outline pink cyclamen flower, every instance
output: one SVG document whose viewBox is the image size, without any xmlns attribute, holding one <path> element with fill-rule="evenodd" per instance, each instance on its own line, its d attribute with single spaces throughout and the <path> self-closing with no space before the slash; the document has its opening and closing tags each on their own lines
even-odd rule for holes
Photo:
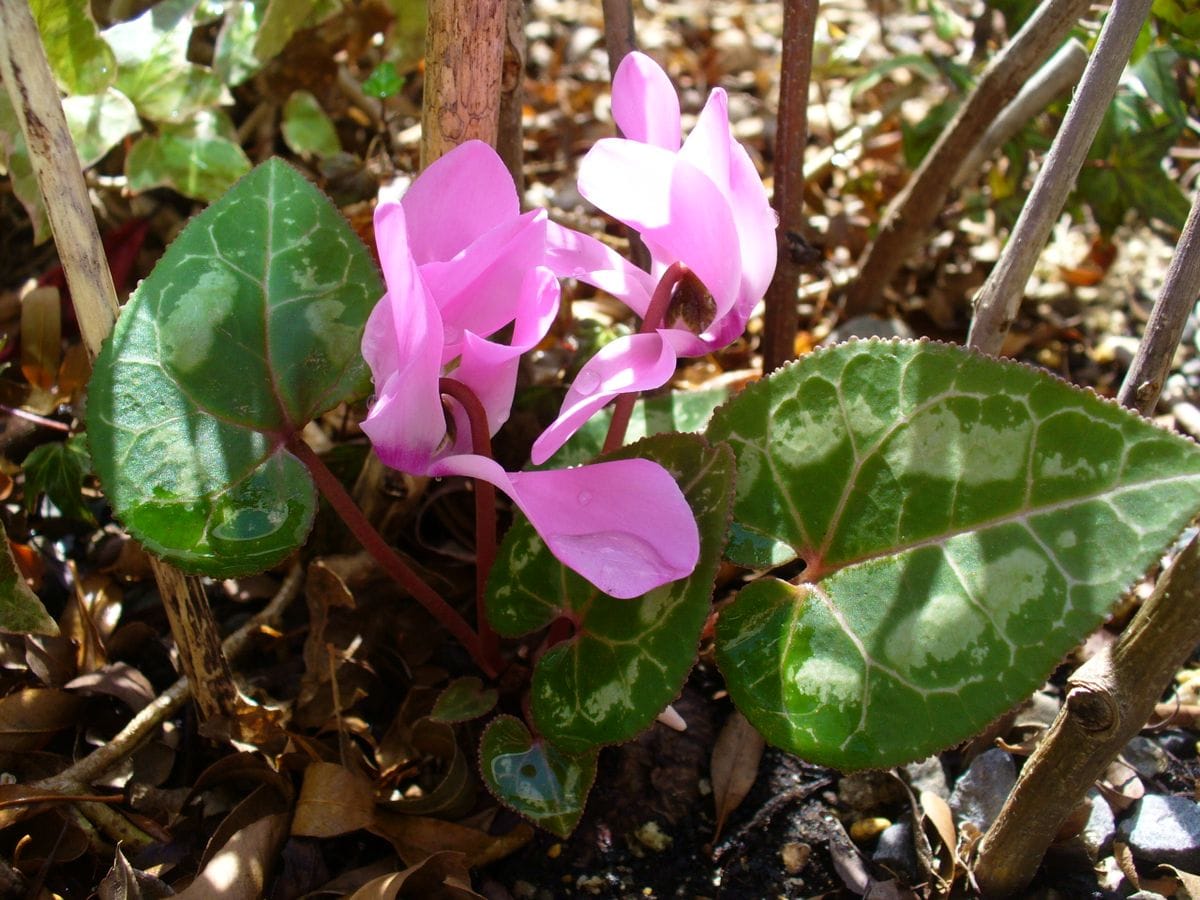
<svg viewBox="0 0 1200 900">
<path fill-rule="evenodd" d="M 728 120 L 727 96 L 722 89 L 714 89 L 687 140 L 682 143 L 678 98 L 665 72 L 648 56 L 635 52 L 624 57 L 613 79 L 612 115 L 626 137 L 599 140 L 581 162 L 578 185 L 583 197 L 639 233 L 653 257 L 649 283 L 651 289 L 672 263 L 683 262 L 695 276 L 678 287 L 662 325 L 653 332 L 625 337 L 608 345 L 584 365 L 566 397 L 559 416 L 533 447 L 534 462 L 548 459 L 586 420 L 617 395 L 660 387 L 672 376 L 678 356 L 699 356 L 725 346 L 743 333 L 750 313 L 768 287 L 776 265 L 776 219 L 759 176 L 746 150 L 734 139 Z M 581 264 L 573 270 L 561 265 L 558 273 L 578 278 L 616 295 L 644 317 L 650 296 L 646 281 L 627 277 L 614 286 L 608 269 Z"/>
<path fill-rule="evenodd" d="M 387 292 L 368 318 L 362 352 L 374 375 L 376 398 L 362 426 L 384 464 L 416 475 L 480 477 L 507 493 L 528 517 L 558 559 L 613 597 L 633 597 L 691 573 L 698 559 L 699 539 L 694 517 L 674 478 L 658 464 L 640 459 L 613 461 L 564 470 L 507 473 L 493 459 L 473 453 L 465 411 L 453 401 L 443 402 L 438 379 L 447 376 L 469 387 L 480 400 L 493 435 L 508 417 L 515 388 L 518 358 L 544 338 L 558 310 L 559 286 L 548 265 L 546 212 L 521 213 L 511 177 L 491 147 L 473 140 L 448 153 L 417 178 L 399 202 L 381 202 L 375 213 L 375 231 Z M 558 260 L 569 260 L 572 241 L 590 264 L 621 278 L 622 266 L 580 236 L 579 242 L 564 233 L 558 235 Z M 512 336 L 505 342 L 490 339 L 508 325 Z"/>
</svg>

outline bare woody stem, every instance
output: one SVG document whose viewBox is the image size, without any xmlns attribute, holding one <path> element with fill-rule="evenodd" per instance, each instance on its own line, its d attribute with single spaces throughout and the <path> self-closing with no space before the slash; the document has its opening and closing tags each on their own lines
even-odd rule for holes
<svg viewBox="0 0 1200 900">
<path fill-rule="evenodd" d="M 497 549 L 496 516 L 496 494 L 494 485 L 477 477 L 474 481 L 476 528 L 476 621 L 483 652 L 498 670 L 501 666 L 498 635 L 491 627 L 487 615 L 485 602 L 487 581 L 495 561 Z M 450 378 L 441 378 L 439 382 L 440 392 L 458 402 L 465 412 L 470 423 L 472 448 L 477 455 L 493 458 L 486 412 L 475 393 L 463 383 Z"/>
<path fill-rule="evenodd" d="M 638 333 L 645 334 L 652 332 L 661 326 L 669 306 L 675 286 L 691 271 L 684 263 L 677 261 L 667 268 L 655 289 Z M 623 444 L 633 408 L 638 396 L 638 391 L 619 395 L 614 403 L 613 415 L 602 449 L 603 454 L 620 448 Z"/>
<path fill-rule="evenodd" d="M 390 577 L 402 586 L 432 615 L 458 639 L 482 671 L 491 678 L 498 674 L 483 652 L 480 640 L 460 614 L 455 610 L 406 563 L 383 539 L 363 514 L 339 480 L 327 468 L 316 453 L 297 435 L 287 441 L 287 449 L 299 459 L 311 473 L 319 489 L 358 540 Z"/>
</svg>

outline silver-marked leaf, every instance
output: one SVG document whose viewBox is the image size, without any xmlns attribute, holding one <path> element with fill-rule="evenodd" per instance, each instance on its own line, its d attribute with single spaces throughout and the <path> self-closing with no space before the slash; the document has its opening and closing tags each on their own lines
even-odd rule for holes
<svg viewBox="0 0 1200 900">
<path fill-rule="evenodd" d="M 96 363 L 89 389 L 88 431 L 97 473 L 116 515 L 148 548 L 188 570 L 221 577 L 263 570 L 296 549 L 307 535 L 315 507 L 315 490 L 304 466 L 283 447 L 311 417 L 367 390 L 367 373 L 359 348 L 365 318 L 384 290 L 371 257 L 339 212 L 299 173 L 279 160 L 261 164 L 220 200 L 190 222 L 131 298 Z"/>
<path fill-rule="evenodd" d="M 17 566 L 6 534 L 0 524 L 0 631 L 12 634 L 42 634 L 55 636 L 59 634 L 59 628 L 38 597 L 26 582 Z"/>
<path fill-rule="evenodd" d="M 794 583 L 766 577 L 748 587 L 723 612 L 717 628 L 717 657 L 735 703 L 768 740 L 809 760 L 845 769 L 889 766 L 925 756 L 972 734 L 1036 688 L 1065 653 L 1097 625 L 1124 589 L 1145 570 L 1200 506 L 1200 448 L 1114 405 L 1034 369 L 940 344 L 872 340 L 818 351 L 746 390 L 715 414 L 707 436 L 731 443 L 738 458 L 738 493 L 728 556 L 759 569 L 799 559 L 807 566 Z"/>
<path fill-rule="evenodd" d="M 654 718 L 677 696 L 697 654 L 700 632 L 709 612 L 712 587 L 722 551 L 732 495 L 733 459 L 727 447 L 709 447 L 701 438 L 690 435 L 658 435 L 621 450 L 605 459 L 641 457 L 660 463 L 676 478 L 696 517 L 700 535 L 700 559 L 693 574 L 634 599 L 617 599 L 605 594 L 556 560 L 526 521 L 514 526 L 505 537 L 488 585 L 488 614 L 497 632 L 514 638 L 566 618 L 574 623 L 575 634 L 552 647 L 537 660 L 531 687 L 532 717 L 541 734 L 565 751 L 577 752 L 630 739 L 653 723 Z"/>
<path fill-rule="evenodd" d="M 117 65 L 112 49 L 99 35 L 88 0 L 31 0 L 30 7 L 35 17 L 45 50 L 56 80 L 68 94 L 100 94 L 113 83 L 117 73 Z"/>
<path fill-rule="evenodd" d="M 625 443 L 628 444 L 647 436 L 667 432 L 700 432 L 706 425 L 713 411 L 729 397 L 728 388 L 718 387 L 691 391 L 672 392 L 636 401 L 626 432 Z M 588 462 L 596 458 L 601 451 L 610 426 L 612 414 L 610 406 L 589 419 L 552 458 L 542 465 L 533 468 L 561 468 Z"/>
<path fill-rule="evenodd" d="M 483 734 L 480 746 L 480 766 L 485 783 L 499 801 L 541 827 L 563 838 L 571 834 L 583 813 L 587 797 L 595 778 L 598 750 L 576 756 L 566 754 L 544 739 L 533 739 L 521 720 L 504 714 L 492 721 Z"/>
</svg>

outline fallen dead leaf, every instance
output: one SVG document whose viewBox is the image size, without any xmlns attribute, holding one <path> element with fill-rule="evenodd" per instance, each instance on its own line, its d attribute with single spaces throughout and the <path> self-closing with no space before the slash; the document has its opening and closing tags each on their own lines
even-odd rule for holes
<svg viewBox="0 0 1200 900">
<path fill-rule="evenodd" d="M 29 384 L 46 391 L 53 389 L 61 360 L 62 342 L 61 300 L 58 289 L 54 287 L 38 287 L 26 294 L 21 300 L 21 324 L 20 328 L 21 370 Z"/>
<path fill-rule="evenodd" d="M 399 856 L 409 865 L 420 863 L 435 853 L 448 850 L 465 853 L 469 867 L 477 868 L 509 855 L 530 841 L 534 835 L 532 827 L 523 822 L 504 835 L 495 835 L 460 824 L 427 817 L 402 815 L 378 809 L 370 830 L 391 843 Z"/>
<path fill-rule="evenodd" d="M 716 812 L 713 840 L 714 844 L 718 841 L 727 817 L 743 800 L 755 781 L 765 744 L 761 735 L 738 710 L 734 710 L 727 719 L 714 745 L 711 762 L 711 774 Z"/>
<path fill-rule="evenodd" d="M 157 900 L 174 895 L 174 891 L 164 882 L 153 875 L 136 869 L 128 862 L 119 845 L 115 851 L 113 866 L 99 884 L 97 893 L 100 900 Z"/>
<path fill-rule="evenodd" d="M 176 895 L 182 900 L 208 900 L 217 896 L 225 900 L 256 900 L 263 898 L 271 869 L 287 834 L 287 813 L 283 812 L 265 816 L 235 832 L 212 857 L 188 887 Z"/>
<path fill-rule="evenodd" d="M 0 699 L 0 752 L 22 752 L 41 749 L 60 731 L 75 724 L 83 701 L 77 696 L 61 690 L 32 688 L 17 691 Z"/>
<path fill-rule="evenodd" d="M 312 837 L 331 837 L 369 827 L 374 819 L 375 796 L 374 787 L 366 777 L 336 763 L 314 762 L 305 769 L 304 777 L 291 828 L 292 835 Z"/>
<path fill-rule="evenodd" d="M 412 898 L 422 900 L 473 900 L 484 896 L 470 889 L 470 877 L 465 856 L 460 852 L 443 851 L 431 855 L 421 862 L 402 871 L 379 877 L 364 885 L 351 896 L 349 900 L 395 900 L 399 898 Z"/>
</svg>

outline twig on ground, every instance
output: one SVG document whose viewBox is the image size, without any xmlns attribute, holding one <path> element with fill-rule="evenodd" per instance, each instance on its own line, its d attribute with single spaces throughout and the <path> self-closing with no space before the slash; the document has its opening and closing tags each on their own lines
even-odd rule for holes
<svg viewBox="0 0 1200 900">
<path fill-rule="evenodd" d="M 1018 312 L 1025 285 L 1068 196 L 1116 89 L 1137 37 L 1153 0 L 1114 0 L 1096 46 L 1062 124 L 1002 254 L 975 301 L 975 312 L 968 338 L 968 345 L 989 355 L 998 353 L 1004 338 Z"/>
<path fill-rule="evenodd" d="M 1133 361 L 1119 390 L 1117 398 L 1120 403 L 1145 415 L 1152 413 L 1159 399 L 1188 318 L 1200 293 L 1200 190 L 1197 190 L 1180 239 L 1166 274 L 1162 288 Z"/>
<path fill-rule="evenodd" d="M 779 217 L 777 228 L 778 257 L 774 275 L 766 293 L 762 343 L 763 372 L 770 372 L 795 357 L 795 334 L 798 326 L 797 292 L 802 262 L 793 247 L 793 235 L 797 235 L 804 220 L 804 178 L 803 163 L 807 141 L 807 103 L 812 65 L 814 33 L 819 0 L 786 0 L 784 7 L 779 111 L 775 145 L 775 171 L 773 205 Z"/>
<path fill-rule="evenodd" d="M 885 288 L 930 228 L 943 207 L 952 184 L 947 174 L 956 170 L 961 159 L 978 142 L 994 119 L 1057 47 L 1089 5 L 1089 0 L 1046 0 L 993 60 L 907 184 L 888 206 L 877 237 L 860 258 L 859 275 L 847 294 L 844 308 L 847 317 L 870 312 L 878 308 Z"/>
</svg>

